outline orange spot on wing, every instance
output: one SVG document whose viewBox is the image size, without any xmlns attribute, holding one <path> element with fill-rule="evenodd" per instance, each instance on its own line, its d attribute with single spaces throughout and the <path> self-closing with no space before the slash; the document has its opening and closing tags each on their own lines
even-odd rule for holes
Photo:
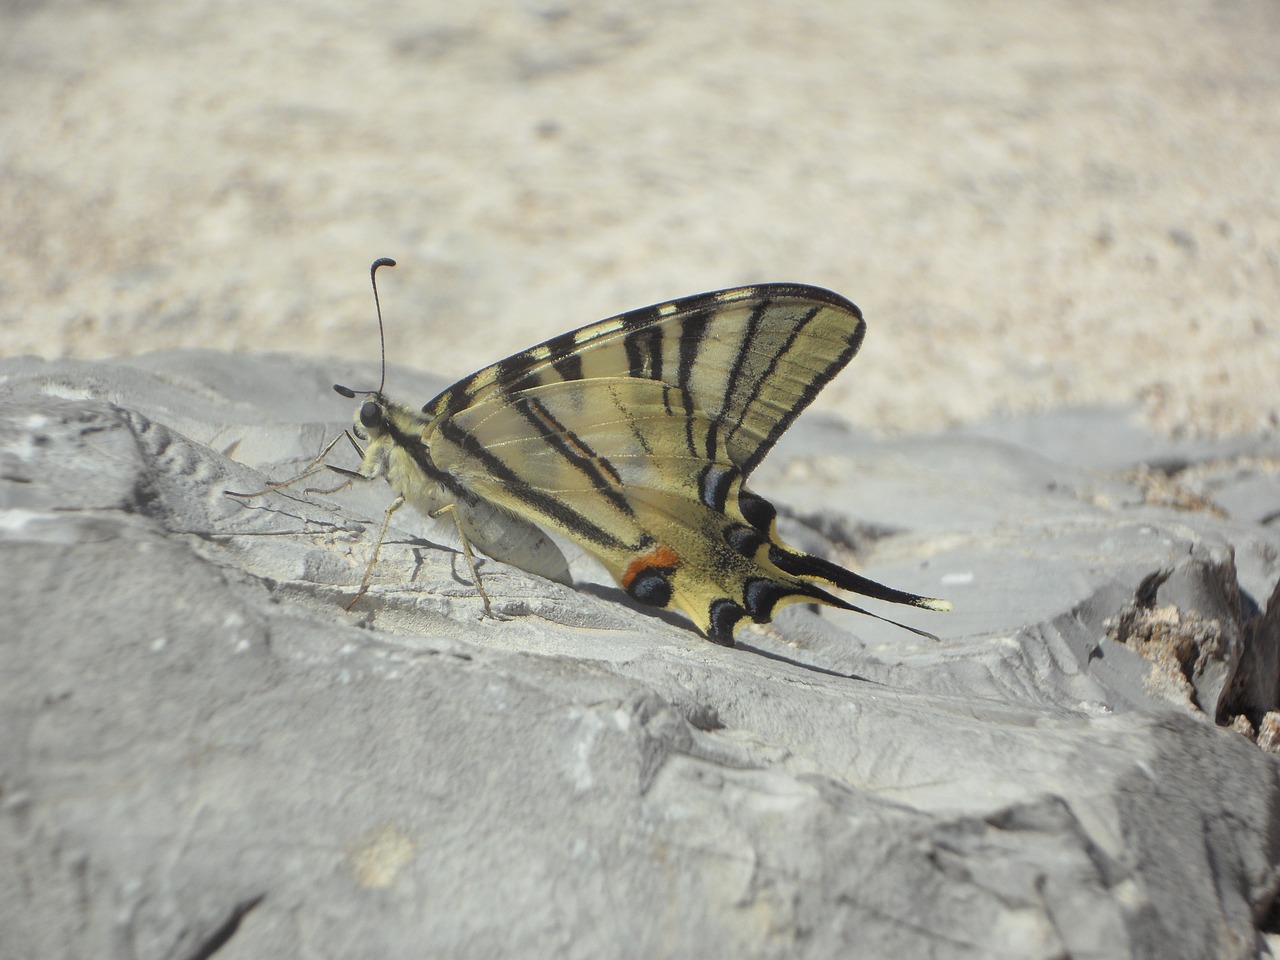
<svg viewBox="0 0 1280 960">
<path fill-rule="evenodd" d="M 679 567 L 680 557 L 669 546 L 659 546 L 648 553 L 635 558 L 628 566 L 621 580 L 621 584 L 625 590 L 629 588 L 636 577 L 645 570 L 654 568 L 669 570 Z"/>
</svg>

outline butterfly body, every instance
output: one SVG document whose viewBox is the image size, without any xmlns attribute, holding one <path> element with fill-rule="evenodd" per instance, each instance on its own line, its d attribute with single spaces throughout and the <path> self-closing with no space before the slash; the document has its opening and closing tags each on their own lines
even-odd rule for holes
<svg viewBox="0 0 1280 960">
<path fill-rule="evenodd" d="M 828 290 L 796 284 L 765 284 L 704 294 L 637 310 L 572 331 L 480 370 L 442 392 L 418 412 L 376 392 L 364 395 L 357 413 L 357 432 L 368 439 L 359 475 L 386 479 L 400 499 L 432 517 L 451 512 L 463 539 L 492 557 L 561 582 L 569 582 L 563 555 L 542 529 L 553 530 L 593 554 L 632 598 L 650 605 L 681 610 L 714 642 L 732 644 L 736 628 L 745 621 L 767 622 L 781 605 L 813 601 L 866 613 L 825 590 L 831 585 L 897 603 L 946 610 L 950 604 L 883 587 L 826 560 L 790 548 L 778 538 L 774 507 L 745 488 L 747 478 L 790 424 L 857 352 L 866 329 L 857 306 Z"/>
</svg>

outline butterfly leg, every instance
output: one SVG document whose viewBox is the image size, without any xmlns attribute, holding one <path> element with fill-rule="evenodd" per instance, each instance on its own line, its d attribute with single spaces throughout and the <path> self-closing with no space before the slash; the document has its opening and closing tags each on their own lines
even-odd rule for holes
<svg viewBox="0 0 1280 960">
<path fill-rule="evenodd" d="M 403 497 L 397 497 L 387 508 L 372 554 L 359 588 L 355 596 L 346 607 L 349 612 L 367 591 L 392 515 L 405 501 Z M 345 486 L 353 482 L 354 478 L 342 486 Z M 356 478 L 360 478 L 357 473 Z"/>
<path fill-rule="evenodd" d="M 289 487 L 327 469 L 347 476 L 354 472 L 334 467 L 324 462 L 333 449 L 344 436 L 350 441 L 363 458 L 363 450 L 351 435 L 350 431 L 345 431 L 333 439 L 313 461 L 297 475 L 286 480 L 268 482 L 263 490 L 253 493 L 247 493 L 225 490 L 226 495 L 242 499 L 250 499 L 260 497 L 272 492 Z M 346 482 L 329 490 L 309 488 L 303 493 L 319 493 L 324 494 L 336 492 L 350 485 L 356 477 L 353 477 Z"/>
<path fill-rule="evenodd" d="M 303 489 L 305 494 L 315 493 L 325 495 L 335 493 L 346 489 L 358 481 L 371 481 L 377 477 L 369 477 L 356 471 L 330 465 L 325 465 L 327 469 L 347 479 L 333 487 L 325 488 L 308 487 Z"/>
<path fill-rule="evenodd" d="M 435 519 L 448 512 L 454 521 L 461 543 L 464 556 L 474 584 L 483 602 L 485 615 L 490 617 L 494 616 L 491 609 L 490 601 L 484 589 L 474 561 L 474 556 L 470 546 L 469 540 L 462 527 L 461 521 L 455 504 L 448 504 L 430 512 L 430 516 Z"/>
</svg>

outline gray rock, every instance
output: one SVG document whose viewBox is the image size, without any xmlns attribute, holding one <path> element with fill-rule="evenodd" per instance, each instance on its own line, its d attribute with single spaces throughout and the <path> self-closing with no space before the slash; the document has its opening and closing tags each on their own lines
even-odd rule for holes
<svg viewBox="0 0 1280 960">
<path fill-rule="evenodd" d="M 1280 791 L 1269 737 L 1276 724 L 1280 604 L 1274 437 L 1212 448 L 1150 437 L 1115 410 L 1072 413 L 1069 444 L 1060 414 L 933 437 L 875 439 L 818 416 L 803 417 L 758 474 L 755 487 L 783 506 L 785 535 L 902 588 L 953 599 L 953 615 L 875 610 L 940 635 L 938 644 L 869 617 L 794 607 L 729 650 L 707 643 L 677 620 L 641 611 L 579 554 L 574 589 L 486 560 L 480 566 L 498 618 L 486 619 L 448 529 L 398 512 L 369 595 L 346 613 L 390 493 L 378 484 L 323 497 L 293 486 L 250 500 L 229 497 L 299 471 L 344 427 L 347 409 L 328 383 L 376 383 L 376 371 L 291 358 L 182 353 L 103 363 L 0 363 L 0 548 L 8 603 L 0 678 L 0 939 L 5 957 L 649 957 L 653 956 L 1248 957 L 1268 954 L 1278 922 Z M 397 393 L 426 401 L 441 383 L 393 369 Z"/>
</svg>

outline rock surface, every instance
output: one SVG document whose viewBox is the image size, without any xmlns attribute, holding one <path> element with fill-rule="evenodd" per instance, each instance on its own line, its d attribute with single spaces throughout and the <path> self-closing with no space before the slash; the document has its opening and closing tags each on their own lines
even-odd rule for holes
<svg viewBox="0 0 1280 960">
<path fill-rule="evenodd" d="M 487 619 L 447 530 L 401 510 L 366 599 L 345 613 L 390 494 L 380 483 L 324 497 L 295 487 L 247 500 L 227 496 L 297 472 L 346 424 L 329 382 L 376 383 L 376 370 L 283 357 L 171 352 L 112 362 L 0 362 L 0 557 L 8 599 L 0 688 L 0 939 L 5 957 L 651 957 L 655 956 L 1242 957 L 1269 955 L 1280 927 L 1280 794 L 1275 753 L 1280 607 L 1280 441 L 1167 441 L 1145 434 L 1124 411 L 1092 410 L 981 424 L 958 432 L 881 440 L 814 413 L 801 418 L 753 483 L 781 506 L 788 540 L 854 562 L 880 581 L 955 601 L 950 616 L 876 608 L 941 636 L 938 644 L 867 617 L 795 607 L 730 650 L 708 644 L 680 623 L 638 609 L 578 556 L 573 589 L 485 560 L 480 569 L 499 617 Z M 427 399 L 442 383 L 393 369 L 398 395 Z"/>
</svg>

